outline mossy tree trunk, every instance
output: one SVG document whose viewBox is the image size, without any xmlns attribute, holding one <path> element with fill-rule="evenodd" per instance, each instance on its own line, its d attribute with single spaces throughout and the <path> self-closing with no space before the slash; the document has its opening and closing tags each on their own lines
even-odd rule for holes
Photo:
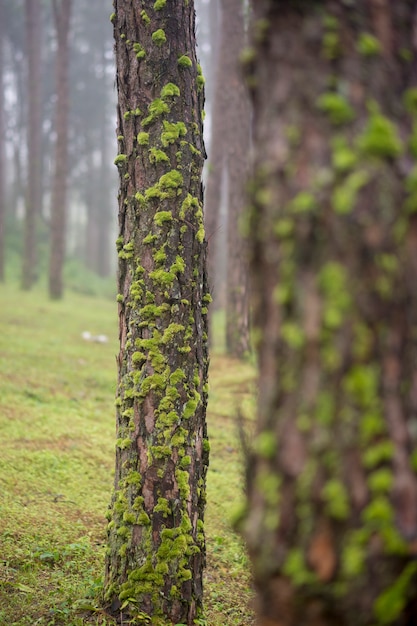
<svg viewBox="0 0 417 626">
<path fill-rule="evenodd" d="M 120 176 L 119 209 L 119 289 L 120 351 L 118 359 L 117 435 L 115 488 L 109 513 L 108 552 L 106 562 L 105 599 L 111 613 L 133 618 L 144 613 L 152 617 L 152 624 L 181 623 L 192 625 L 202 612 L 202 578 L 205 555 L 203 519 L 208 448 L 205 419 L 207 395 L 207 307 L 209 300 L 206 281 L 201 175 L 204 156 L 201 115 L 203 84 L 195 54 L 194 2 L 148 0 L 133 4 L 130 0 L 115 0 L 112 18 L 116 45 L 119 153 L 115 160 Z"/>
<path fill-rule="evenodd" d="M 52 299 L 60 299 L 63 294 L 63 269 L 65 257 L 66 235 L 67 192 L 68 172 L 68 127 L 69 105 L 69 84 L 68 80 L 69 64 L 69 36 L 72 0 L 53 0 L 52 5 L 57 38 L 56 71 L 56 89 L 55 128 L 56 135 L 54 172 L 53 176 L 51 200 L 49 278 L 49 294 Z"/>
<path fill-rule="evenodd" d="M 240 523 L 249 548 L 257 590 L 259 623 L 263 626 L 360 626 L 381 624 L 414 625 L 417 612 L 416 560 L 417 512 L 416 440 L 417 384 L 417 199 L 416 138 L 417 118 L 415 3 L 403 1 L 305 2 L 255 2 L 255 58 L 248 65 L 248 78 L 254 88 L 255 160 L 250 231 L 257 346 L 260 368 L 257 434 L 247 471 L 248 508 Z"/>
<path fill-rule="evenodd" d="M 26 21 L 27 58 L 28 70 L 27 80 L 28 90 L 27 161 L 28 165 L 27 172 L 26 205 L 24 228 L 24 239 L 22 273 L 21 284 L 23 289 L 30 289 L 36 280 L 38 259 L 37 224 L 42 212 L 42 82 L 41 67 L 42 29 L 42 5 L 40 0 L 26 0 L 25 7 Z"/>
</svg>

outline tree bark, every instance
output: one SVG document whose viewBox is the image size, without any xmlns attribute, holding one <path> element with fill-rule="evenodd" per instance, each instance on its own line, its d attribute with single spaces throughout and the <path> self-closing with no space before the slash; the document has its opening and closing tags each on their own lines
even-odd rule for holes
<svg viewBox="0 0 417 626">
<path fill-rule="evenodd" d="M 56 140 L 55 149 L 55 169 L 52 187 L 51 210 L 51 247 L 49 269 L 49 294 L 52 299 L 61 299 L 63 294 L 63 269 L 65 254 L 68 162 L 68 126 L 69 104 L 69 85 L 68 81 L 69 61 L 69 35 L 72 0 L 53 0 L 53 9 L 57 38 L 56 79 L 57 99 L 55 117 Z"/>
<path fill-rule="evenodd" d="M 203 92 L 195 54 L 194 3 L 173 0 L 168 4 L 148 0 L 134 5 L 128 0 L 115 0 L 112 18 L 116 45 L 119 156 L 115 160 L 120 176 L 119 209 L 119 307 L 120 351 L 118 359 L 117 432 L 115 487 L 109 515 L 108 554 L 106 559 L 105 600 L 110 612 L 127 619 L 146 613 L 156 622 L 193 625 L 202 614 L 202 577 L 205 555 L 203 523 L 208 446 L 205 419 L 207 396 L 207 295 L 201 176 L 204 154 L 201 115 Z"/>
<path fill-rule="evenodd" d="M 27 56 L 28 72 L 28 122 L 27 145 L 27 167 L 28 175 L 26 195 L 26 210 L 24 228 L 24 239 L 22 273 L 21 285 L 23 289 L 27 290 L 31 288 L 36 280 L 38 259 L 37 248 L 37 224 L 42 212 L 42 96 L 41 56 L 42 36 L 42 10 L 40 0 L 25 0 L 26 22 Z"/>
<path fill-rule="evenodd" d="M 417 495 L 416 463 L 417 355 L 417 260 L 416 127 L 417 119 L 415 3 L 406 1 L 294 2 L 266 1 L 255 3 L 254 56 L 247 68 L 254 100 L 255 171 L 251 195 L 250 243 L 254 298 L 254 313 L 260 371 L 257 432 L 247 469 L 248 507 L 240 522 L 249 549 L 257 591 L 259 624 L 263 626 L 362 626 L 374 624 L 414 625 L 417 605 L 416 579 Z"/>
</svg>

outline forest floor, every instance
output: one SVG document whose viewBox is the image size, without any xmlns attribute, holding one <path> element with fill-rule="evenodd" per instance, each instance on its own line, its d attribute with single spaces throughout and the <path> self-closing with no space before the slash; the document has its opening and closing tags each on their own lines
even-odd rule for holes
<svg viewBox="0 0 417 626">
<path fill-rule="evenodd" d="M 83 624 L 109 626 L 114 623 L 96 605 L 102 585 L 105 539 L 105 515 L 110 499 L 113 480 L 115 433 L 114 397 L 116 385 L 117 309 L 113 301 L 67 293 L 62 301 L 52 303 L 42 291 L 23 293 L 15 287 L 1 285 L 0 294 L 0 626 L 23 626 L 46 625 L 79 626 Z M 232 360 L 223 355 L 221 346 L 211 355 L 208 424 L 211 447 L 206 518 L 207 566 L 205 577 L 206 626 L 248 626 L 254 624 L 249 566 L 242 542 L 231 528 L 230 520 L 241 499 L 243 469 L 236 415 L 242 412 L 250 429 L 254 412 L 254 368 L 249 364 Z M 87 342 L 81 336 L 84 331 L 109 336 L 107 344 Z"/>
</svg>

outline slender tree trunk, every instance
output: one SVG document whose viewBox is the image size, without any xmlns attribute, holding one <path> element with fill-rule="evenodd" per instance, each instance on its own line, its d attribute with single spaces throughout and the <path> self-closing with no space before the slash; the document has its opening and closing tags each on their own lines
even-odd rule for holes
<svg viewBox="0 0 417 626">
<path fill-rule="evenodd" d="M 24 231 L 23 263 L 21 284 L 23 289 L 30 289 L 36 280 L 38 259 L 37 248 L 37 223 L 41 214 L 42 194 L 42 82 L 41 74 L 42 12 L 40 0 L 26 0 L 25 6 L 26 16 L 26 27 L 28 74 L 28 144 L 27 161 L 28 179 L 26 195 L 26 209 Z"/>
<path fill-rule="evenodd" d="M 55 169 L 52 187 L 51 212 L 51 246 L 49 272 L 49 293 L 51 298 L 60 299 L 63 294 L 63 280 L 62 276 L 65 254 L 67 195 L 68 161 L 68 120 L 69 98 L 68 70 L 69 66 L 69 35 L 72 0 L 53 0 L 53 10 L 58 44 L 56 62 L 56 80 L 57 98 L 55 118 L 56 139 L 55 150 Z"/>
<path fill-rule="evenodd" d="M 119 302 L 120 338 L 115 487 L 109 518 L 108 554 L 106 560 L 105 598 L 111 612 L 127 620 L 146 613 L 155 622 L 194 625 L 202 614 L 202 576 L 205 559 L 205 547 L 203 523 L 208 445 L 205 421 L 207 394 L 207 295 L 201 176 L 204 154 L 201 114 L 203 92 L 195 56 L 194 3 L 175 0 L 167 3 L 150 0 L 135 4 L 128 0 L 115 0 L 113 19 L 116 46 L 119 154 L 116 159 L 120 177 L 119 208 Z"/>
<path fill-rule="evenodd" d="M 227 68 L 224 63 L 227 57 L 226 22 L 213 7 L 213 23 L 217 16 L 217 28 L 212 27 L 212 33 L 216 34 L 220 49 L 215 56 L 217 62 L 212 73 L 214 77 L 214 95 L 211 113 L 211 137 L 209 147 L 207 182 L 205 197 L 205 224 L 208 240 L 208 271 L 210 288 L 213 298 L 212 310 L 219 307 L 219 297 L 222 279 L 218 274 L 217 269 L 219 230 L 226 227 L 220 224 L 220 212 L 224 174 L 226 166 L 227 142 L 227 114 L 228 106 L 225 88 L 227 80 Z"/>
<path fill-rule="evenodd" d="M 260 372 L 257 432 L 247 471 L 248 511 L 242 516 L 242 527 L 250 552 L 258 598 L 258 623 L 262 626 L 369 626 L 375 624 L 412 626 L 417 616 L 416 556 L 417 518 L 416 434 L 417 396 L 417 250 L 416 137 L 417 109 L 415 24 L 417 17 L 414 1 L 300 2 L 255 2 L 255 60 L 247 68 L 254 95 L 255 173 L 251 197 L 251 259 Z"/>
<path fill-rule="evenodd" d="M 249 99 L 244 81 L 239 59 L 245 45 L 244 7 L 242 0 L 221 0 L 225 24 L 225 33 L 227 44 L 227 52 L 230 62 L 227 66 L 227 84 L 223 86 L 227 95 L 227 105 L 229 113 L 227 117 L 227 168 L 228 176 L 227 213 L 228 217 L 227 234 L 227 245 L 226 330 L 226 348 L 230 355 L 241 358 L 248 354 L 250 350 L 249 325 L 247 244 L 241 233 L 243 215 L 246 201 L 246 187 L 249 171 L 250 127 L 250 112 Z"/>
<path fill-rule="evenodd" d="M 0 0 L 0 282 L 4 282 L 5 278 L 5 228 L 6 206 L 5 167 L 5 124 L 4 91 L 4 40 L 5 36 L 4 27 L 4 0 Z"/>
</svg>

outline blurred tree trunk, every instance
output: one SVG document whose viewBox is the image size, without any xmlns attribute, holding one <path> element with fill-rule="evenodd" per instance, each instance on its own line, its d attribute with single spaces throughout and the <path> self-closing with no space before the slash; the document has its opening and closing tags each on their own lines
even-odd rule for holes
<svg viewBox="0 0 417 626">
<path fill-rule="evenodd" d="M 219 254 L 219 240 L 223 239 L 218 232 L 225 226 L 220 224 L 220 213 L 223 183 L 226 165 L 227 143 L 228 106 L 226 85 L 228 80 L 227 71 L 227 57 L 228 53 L 226 35 L 226 21 L 219 14 L 218 0 L 216 0 L 211 8 L 211 35 L 219 46 L 218 51 L 215 45 L 211 44 L 215 51 L 212 62 L 214 66 L 212 74 L 214 84 L 213 89 L 213 98 L 211 110 L 211 136 L 209 146 L 209 156 L 207 168 L 207 181 L 205 197 L 205 224 L 208 241 L 208 272 L 210 288 L 213 299 L 212 312 L 221 306 L 220 301 L 221 285 L 226 278 L 220 274 L 217 261 Z"/>
<path fill-rule="evenodd" d="M 24 230 L 23 260 L 21 285 L 23 289 L 30 289 L 36 280 L 38 259 L 37 246 L 37 223 L 41 215 L 42 195 L 42 91 L 41 63 L 42 31 L 42 6 L 40 0 L 26 0 L 25 5 L 27 53 L 28 87 L 27 93 L 28 97 L 27 168 L 28 176 L 26 194 L 26 208 Z"/>
<path fill-rule="evenodd" d="M 244 208 L 244 187 L 248 172 L 250 111 L 249 102 L 239 66 L 239 56 L 245 42 L 243 3 L 239 0 L 221 1 L 218 33 L 219 49 L 217 54 L 216 81 L 212 114 L 212 133 L 206 196 L 206 226 L 209 242 L 209 276 L 214 299 L 214 308 L 221 306 L 219 295 L 225 281 L 226 335 L 226 345 L 228 353 L 241 358 L 249 349 L 248 298 L 246 247 L 240 233 L 239 220 Z M 221 232 L 220 213 L 222 198 L 226 205 L 227 235 Z M 220 248 L 226 246 L 226 251 Z"/>
<path fill-rule="evenodd" d="M 4 282 L 5 278 L 5 228 L 6 206 L 6 189 L 5 166 L 5 147 L 6 143 L 5 132 L 5 110 L 4 87 L 4 68 L 5 60 L 4 56 L 5 32 L 5 23 L 4 0 L 0 0 L 0 282 Z"/>
<path fill-rule="evenodd" d="M 113 17 L 117 66 L 119 154 L 116 159 L 120 177 L 119 208 L 119 320 L 120 338 L 115 487 L 111 505 L 106 564 L 105 599 L 111 613 L 127 620 L 147 613 L 155 622 L 192 625 L 202 614 L 202 577 L 205 558 L 204 526 L 205 486 L 208 452 L 205 418 L 207 395 L 207 295 L 201 176 L 204 154 L 201 115 L 203 91 L 195 54 L 194 25 L 194 3 L 173 0 L 167 5 L 148 0 L 139 7 L 128 0 L 115 0 Z"/>
<path fill-rule="evenodd" d="M 228 183 L 227 188 L 227 253 L 226 308 L 226 347 L 227 353 L 240 359 L 250 352 L 249 323 L 247 245 L 241 234 L 241 221 L 246 201 L 246 187 L 249 171 L 250 127 L 250 111 L 249 100 L 239 60 L 245 44 L 244 6 L 242 0 L 222 0 L 222 8 L 227 46 L 227 54 L 230 62 L 226 64 L 227 82 L 224 86 L 227 99 L 227 164 Z"/>
<path fill-rule="evenodd" d="M 52 6 L 57 37 L 56 70 L 56 91 L 57 97 L 55 115 L 56 142 L 55 147 L 55 169 L 52 187 L 51 210 L 51 246 L 49 270 L 49 293 L 51 298 L 60 299 L 63 294 L 63 268 L 65 255 L 67 192 L 68 164 L 68 124 L 69 90 L 68 78 L 69 62 L 69 35 L 72 0 L 53 0 Z"/>
<path fill-rule="evenodd" d="M 318 2 L 255 2 L 255 60 L 247 69 L 254 96 L 255 175 L 253 184 L 250 232 L 256 332 L 260 368 L 257 434 L 247 467 L 248 508 L 241 521 L 253 566 L 260 626 L 367 626 L 373 624 L 408 626 L 417 622 L 416 557 L 417 513 L 416 441 L 417 391 L 417 155 L 416 10 L 414 2 L 357 0 L 354 4 L 329 0 Z"/>
<path fill-rule="evenodd" d="M 98 197 L 100 205 L 100 218 L 98 224 L 98 228 L 99 232 L 98 236 L 99 242 L 97 258 L 97 273 L 104 278 L 110 275 L 110 241 L 111 219 L 111 188 L 109 184 L 111 180 L 111 174 L 109 170 L 109 163 L 111 163 L 109 145 L 109 135 L 106 131 L 108 125 L 107 112 L 107 106 L 103 106 L 101 114 L 102 118 L 101 124 L 102 128 L 100 135 L 99 147 L 100 153 L 100 165 L 99 173 L 100 181 Z M 106 102 L 106 92 L 107 86 L 105 79 L 106 64 L 104 40 L 101 50 L 101 63 L 103 71 L 102 79 L 103 93 L 103 101 Z M 102 183 L 106 180 L 106 184 Z"/>
</svg>

